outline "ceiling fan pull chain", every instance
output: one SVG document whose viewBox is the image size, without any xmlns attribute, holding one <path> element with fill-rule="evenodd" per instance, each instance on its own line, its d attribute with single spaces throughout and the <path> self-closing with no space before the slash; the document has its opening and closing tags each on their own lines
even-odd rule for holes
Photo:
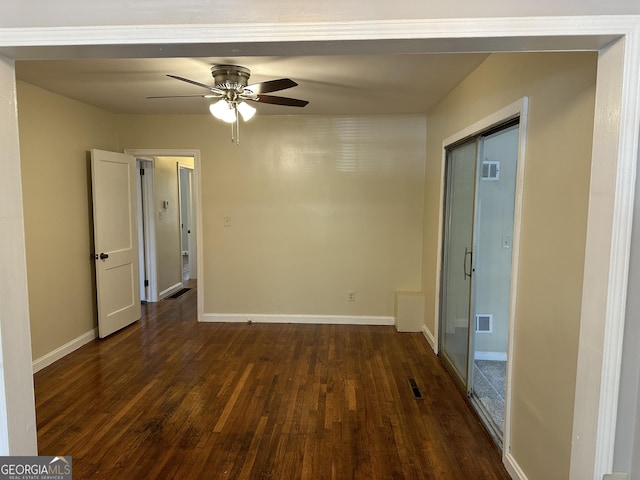
<svg viewBox="0 0 640 480">
<path fill-rule="evenodd" d="M 239 145 L 239 119 L 236 111 L 236 120 L 230 123 L 231 127 L 231 141 L 237 145 Z"/>
<path fill-rule="evenodd" d="M 239 145 L 239 119 L 239 113 L 237 109 L 237 106 L 234 106 L 235 111 L 236 115 L 236 145 Z"/>
</svg>

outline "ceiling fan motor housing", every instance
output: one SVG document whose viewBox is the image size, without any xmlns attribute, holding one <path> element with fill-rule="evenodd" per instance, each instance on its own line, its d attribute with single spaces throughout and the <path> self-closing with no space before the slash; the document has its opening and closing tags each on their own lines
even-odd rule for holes
<svg viewBox="0 0 640 480">
<path fill-rule="evenodd" d="M 214 79 L 215 87 L 223 89 L 232 89 L 237 91 L 241 91 L 247 86 L 250 75 L 250 70 L 245 67 L 233 65 L 215 65 L 211 67 L 211 73 Z"/>
</svg>

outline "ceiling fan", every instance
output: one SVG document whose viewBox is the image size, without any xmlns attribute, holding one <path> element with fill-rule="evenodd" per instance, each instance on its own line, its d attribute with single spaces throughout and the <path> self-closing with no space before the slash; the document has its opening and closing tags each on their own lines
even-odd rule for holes
<svg viewBox="0 0 640 480">
<path fill-rule="evenodd" d="M 255 113 L 256 109 L 247 103 L 247 101 L 285 106 L 300 107 L 306 106 L 309 102 L 305 100 L 264 94 L 292 88 L 299 84 L 288 78 L 284 78 L 266 81 L 248 85 L 251 70 L 242 66 L 222 64 L 212 66 L 211 71 L 214 81 L 213 86 L 202 83 L 176 75 L 168 74 L 169 77 L 207 89 L 208 93 L 202 94 L 159 96 L 145 97 L 149 99 L 199 97 L 203 98 L 220 99 L 209 107 L 210 111 L 215 117 L 232 125 L 232 142 L 239 143 L 239 119 L 241 115 L 244 121 L 248 121 Z"/>
</svg>

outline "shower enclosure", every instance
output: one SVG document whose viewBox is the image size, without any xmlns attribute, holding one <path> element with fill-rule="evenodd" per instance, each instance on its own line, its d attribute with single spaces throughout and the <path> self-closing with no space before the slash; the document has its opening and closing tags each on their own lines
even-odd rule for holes
<svg viewBox="0 0 640 480">
<path fill-rule="evenodd" d="M 440 352 L 444 362 L 464 389 L 495 440 L 501 447 L 504 428 L 504 415 L 507 353 L 511 296 L 511 281 L 516 181 L 519 139 L 518 118 L 473 137 L 446 147 L 446 180 L 440 310 Z"/>
</svg>

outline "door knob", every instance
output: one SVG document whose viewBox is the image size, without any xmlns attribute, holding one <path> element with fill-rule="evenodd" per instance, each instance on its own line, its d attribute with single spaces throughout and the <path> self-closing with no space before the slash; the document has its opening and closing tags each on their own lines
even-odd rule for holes
<svg viewBox="0 0 640 480">
<path fill-rule="evenodd" d="M 108 254 L 104 253 L 100 253 L 99 256 L 100 259 L 103 260 L 108 258 L 109 256 Z"/>
</svg>

